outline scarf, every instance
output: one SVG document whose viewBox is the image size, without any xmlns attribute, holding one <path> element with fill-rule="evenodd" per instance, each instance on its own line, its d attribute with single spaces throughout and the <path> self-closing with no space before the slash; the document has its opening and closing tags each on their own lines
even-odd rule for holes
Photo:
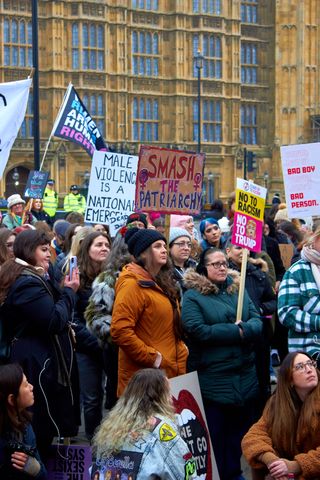
<svg viewBox="0 0 320 480">
<path fill-rule="evenodd" d="M 301 254 L 301 258 L 306 262 L 310 262 L 311 266 L 311 270 L 316 284 L 319 291 L 320 291 L 320 253 L 316 250 L 310 245 L 305 245 L 302 250 Z"/>
<path fill-rule="evenodd" d="M 19 264 L 30 268 L 30 267 L 35 270 L 39 275 L 44 276 L 45 272 L 43 268 L 44 267 L 38 266 L 34 266 L 21 259 L 17 257 L 16 257 L 14 261 Z"/>
</svg>

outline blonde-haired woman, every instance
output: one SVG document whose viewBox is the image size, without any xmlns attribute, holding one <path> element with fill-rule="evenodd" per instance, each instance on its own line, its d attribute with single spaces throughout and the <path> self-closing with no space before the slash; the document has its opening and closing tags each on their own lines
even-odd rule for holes
<svg viewBox="0 0 320 480">
<path fill-rule="evenodd" d="M 56 282 L 60 283 L 64 275 L 69 275 L 69 261 L 72 256 L 77 256 L 80 248 L 81 243 L 86 236 L 95 230 L 91 227 L 83 227 L 79 225 L 78 227 L 79 229 L 73 236 L 71 240 L 71 245 L 69 250 L 67 253 L 59 255 L 54 266 L 54 275 Z M 68 229 L 67 232 L 74 228 L 72 224 Z"/>
<path fill-rule="evenodd" d="M 192 479 L 197 477 L 195 462 L 185 442 L 180 436 L 175 420 L 174 410 L 172 405 L 169 384 L 164 372 L 158 369 L 141 369 L 133 375 L 120 399 L 101 425 L 93 440 L 93 446 L 96 456 L 96 461 L 92 469 L 92 478 L 98 470 L 103 475 L 111 469 L 116 478 L 123 478 L 121 474 L 140 480 L 146 480 L 155 476 L 169 480 L 187 478 Z M 127 461 L 120 461 L 126 457 Z"/>
</svg>

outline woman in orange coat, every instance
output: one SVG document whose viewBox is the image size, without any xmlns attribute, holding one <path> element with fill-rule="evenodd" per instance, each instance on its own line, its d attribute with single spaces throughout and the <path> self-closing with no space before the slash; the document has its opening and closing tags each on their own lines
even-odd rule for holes
<svg viewBox="0 0 320 480">
<path fill-rule="evenodd" d="M 111 333 L 112 339 L 119 347 L 118 395 L 120 396 L 131 377 L 138 370 L 142 368 L 151 367 L 164 369 L 168 378 L 174 377 L 186 373 L 187 348 L 182 339 L 182 331 L 178 301 L 178 289 L 174 281 L 168 261 L 165 237 L 156 230 L 131 228 L 126 235 L 126 241 L 129 251 L 134 258 L 133 262 L 125 266 L 120 274 L 115 290 L 115 301 L 112 314 Z"/>
</svg>

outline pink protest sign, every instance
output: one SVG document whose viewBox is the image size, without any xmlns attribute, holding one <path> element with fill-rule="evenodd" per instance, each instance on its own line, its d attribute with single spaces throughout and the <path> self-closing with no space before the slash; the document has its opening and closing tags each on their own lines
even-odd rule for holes
<svg viewBox="0 0 320 480">
<path fill-rule="evenodd" d="M 199 213 L 201 209 L 203 174 L 203 168 L 205 155 L 192 152 L 188 152 L 148 146 L 142 146 L 140 149 L 136 185 L 136 193 L 135 200 L 136 210 L 140 211 L 149 212 L 155 211 L 166 214 L 187 214 L 191 215 Z"/>
<path fill-rule="evenodd" d="M 232 244 L 246 248 L 255 252 L 261 252 L 261 244 L 263 229 L 263 223 L 259 220 L 252 218 L 245 214 L 240 214 L 239 212 L 235 212 L 233 228 L 232 235 Z"/>
<path fill-rule="evenodd" d="M 237 179 L 236 200 L 234 221 L 231 240 L 232 244 L 256 252 L 261 251 L 261 245 L 263 229 L 263 220 L 266 194 L 266 190 L 264 187 L 242 179 Z"/>
</svg>

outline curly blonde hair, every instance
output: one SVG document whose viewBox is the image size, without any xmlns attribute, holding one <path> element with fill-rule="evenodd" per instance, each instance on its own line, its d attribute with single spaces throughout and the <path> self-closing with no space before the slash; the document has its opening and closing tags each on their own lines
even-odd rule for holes
<svg viewBox="0 0 320 480">
<path fill-rule="evenodd" d="M 150 419 L 158 414 L 170 419 L 174 422 L 174 408 L 171 400 L 169 384 L 164 372 L 158 369 L 149 368 L 140 370 L 133 375 L 124 392 L 115 406 L 100 426 L 93 440 L 93 448 L 98 458 L 103 458 L 107 457 L 112 453 L 120 451 L 127 438 L 131 435 L 139 435 L 139 433 L 151 428 L 151 424 Z"/>
</svg>

